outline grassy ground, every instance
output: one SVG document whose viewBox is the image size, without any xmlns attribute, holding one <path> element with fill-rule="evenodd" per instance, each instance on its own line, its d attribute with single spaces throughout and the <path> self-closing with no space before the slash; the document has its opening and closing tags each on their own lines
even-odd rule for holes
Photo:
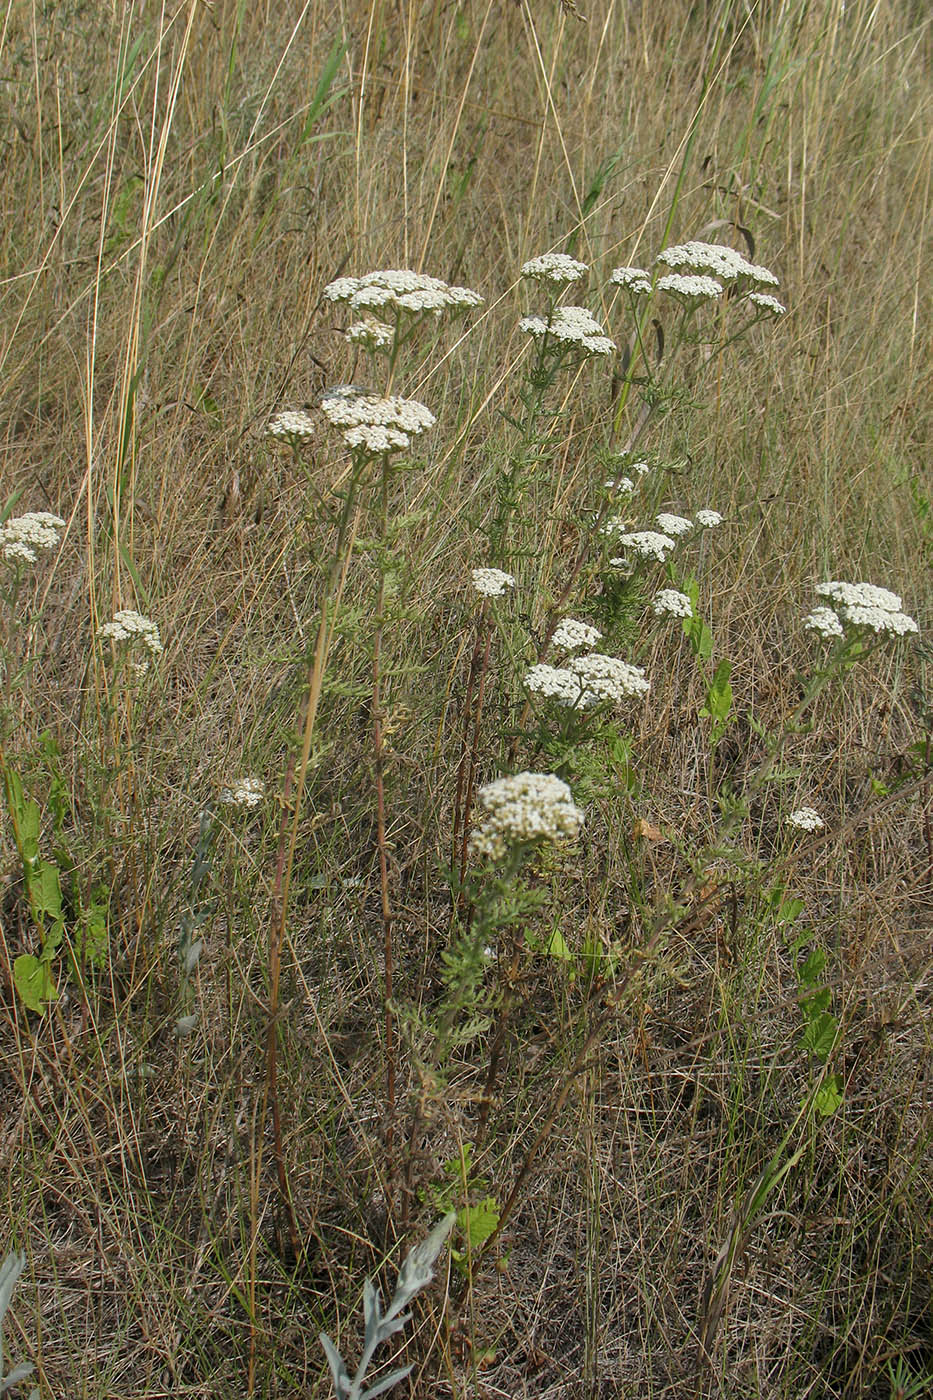
<svg viewBox="0 0 933 1400">
<path fill-rule="evenodd" d="M 917 0 L 596 3 L 322 4 L 11 4 L 0 29 L 5 126 L 0 185 L 3 514 L 51 509 L 67 522 L 61 540 L 3 601 L 0 1066 L 1 1247 L 27 1256 L 4 1328 L 7 1356 L 32 1361 L 42 1397 L 330 1396 L 319 1331 L 358 1356 L 363 1278 L 391 1287 L 406 1247 L 453 1205 L 460 1267 L 442 1263 L 396 1344 L 411 1395 L 439 1397 L 884 1397 L 933 1394 L 931 659 L 930 311 L 931 23 Z M 619 354 L 555 376 L 504 533 L 496 530 L 532 349 L 516 322 L 542 303 L 521 262 L 553 248 L 588 262 L 590 280 L 574 290 L 622 346 L 632 324 L 608 272 L 694 236 L 731 245 L 777 272 L 788 314 L 714 354 L 715 333 L 678 346 L 669 314 L 645 320 L 644 399 Z M 439 420 L 406 468 L 362 486 L 341 553 L 336 522 L 353 463 L 322 414 L 311 446 L 295 454 L 266 434 L 270 414 L 373 372 L 343 339 L 346 309 L 321 298 L 332 278 L 411 266 L 482 293 L 486 305 L 464 319 L 422 326 L 396 367 L 394 390 L 424 401 Z M 449 963 L 494 877 L 477 869 L 459 898 L 448 870 L 464 751 L 480 784 L 509 769 L 562 770 L 587 818 L 576 844 L 530 854 L 512 886 L 516 923 L 495 906 L 485 971 L 449 1020 Z M 645 608 L 665 569 L 614 582 L 593 523 L 609 476 L 640 455 L 652 464 L 640 517 L 714 507 L 725 519 L 685 553 L 714 643 L 708 659 Z M 521 680 L 559 610 L 590 619 L 651 678 L 651 692 L 568 752 L 524 721 Z M 804 727 L 789 725 L 820 651 L 799 625 L 823 579 L 870 580 L 899 592 L 922 633 L 877 648 L 818 694 Z M 14 988 L 14 960 L 41 947 L 16 828 L 15 776 L 40 810 L 39 848 L 63 895 L 56 1001 L 34 1014 Z M 121 607 L 157 621 L 165 652 L 132 686 L 95 633 Z M 719 661 L 731 663 L 732 707 L 718 739 L 701 711 Z M 469 574 L 479 564 L 513 572 L 515 592 L 481 611 Z M 245 773 L 265 783 L 265 801 L 245 811 L 217 799 Z M 784 818 L 803 804 L 819 808 L 825 830 L 795 834 Z M 481 1202 L 501 1226 L 486 1248 L 477 1234 Z M 481 702 L 476 691 L 488 619 L 495 614 Z"/>
</svg>

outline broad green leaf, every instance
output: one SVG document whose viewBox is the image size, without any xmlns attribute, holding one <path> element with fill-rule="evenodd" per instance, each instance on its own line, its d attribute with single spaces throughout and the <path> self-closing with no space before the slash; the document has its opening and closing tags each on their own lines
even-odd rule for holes
<svg viewBox="0 0 933 1400">
<path fill-rule="evenodd" d="M 457 1214 L 457 1223 L 469 1242 L 470 1249 L 474 1251 L 481 1247 L 494 1231 L 499 1222 L 499 1213 L 496 1201 L 491 1197 L 487 1197 L 479 1205 L 463 1207 Z"/>
<path fill-rule="evenodd" d="M 14 984 L 21 1000 L 28 1009 L 37 1013 L 43 1013 L 50 1002 L 57 1000 L 58 994 L 48 962 L 29 954 L 21 954 L 14 960 L 13 967 Z"/>
<path fill-rule="evenodd" d="M 828 957 L 823 949 L 812 949 L 803 965 L 798 972 L 798 980 L 802 987 L 814 987 L 823 971 Z"/>
<path fill-rule="evenodd" d="M 838 1031 L 838 1024 L 834 1016 L 824 1011 L 811 1020 L 805 1028 L 801 1040 L 801 1048 L 809 1052 L 822 1062 L 826 1062 L 834 1047 Z"/>
<path fill-rule="evenodd" d="M 842 1080 L 839 1075 L 833 1075 L 826 1078 L 820 1086 L 814 1097 L 814 1110 L 819 1116 L 824 1118 L 833 1114 L 842 1102 L 844 1097 Z"/>
</svg>

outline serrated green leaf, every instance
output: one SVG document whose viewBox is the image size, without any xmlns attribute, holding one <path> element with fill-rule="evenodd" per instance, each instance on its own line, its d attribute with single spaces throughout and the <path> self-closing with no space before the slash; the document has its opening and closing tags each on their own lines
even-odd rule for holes
<svg viewBox="0 0 933 1400">
<path fill-rule="evenodd" d="M 13 979 L 18 995 L 28 1009 L 39 1014 L 44 1012 L 48 1004 L 58 998 L 58 992 L 48 962 L 29 954 L 21 954 L 13 962 Z"/>
<path fill-rule="evenodd" d="M 832 1052 L 835 1044 L 838 1031 L 838 1024 L 835 1017 L 824 1011 L 811 1020 L 805 1028 L 800 1043 L 802 1048 L 824 1063 Z"/>
<path fill-rule="evenodd" d="M 844 1096 L 842 1078 L 838 1075 L 833 1075 L 826 1078 L 820 1086 L 814 1097 L 814 1110 L 822 1118 L 832 1115 L 841 1104 Z"/>
<path fill-rule="evenodd" d="M 462 1207 L 457 1214 L 457 1222 L 468 1242 L 470 1250 L 474 1251 L 481 1247 L 493 1233 L 499 1223 L 499 1211 L 495 1198 L 487 1197 L 477 1205 Z"/>
<path fill-rule="evenodd" d="M 809 954 L 806 960 L 798 972 L 798 980 L 802 987 L 814 987 L 823 971 L 828 957 L 823 949 L 814 948 Z"/>
</svg>

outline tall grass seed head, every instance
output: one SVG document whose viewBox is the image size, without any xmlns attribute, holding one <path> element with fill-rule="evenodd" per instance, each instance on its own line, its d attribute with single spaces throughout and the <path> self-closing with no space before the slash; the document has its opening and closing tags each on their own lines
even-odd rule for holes
<svg viewBox="0 0 933 1400">
<path fill-rule="evenodd" d="M 112 620 L 100 626 L 97 636 L 101 641 L 110 640 L 116 643 L 131 646 L 140 645 L 153 656 L 161 654 L 163 650 L 158 625 L 150 619 L 131 609 L 117 611 Z"/>
<path fill-rule="evenodd" d="M 507 588 L 512 588 L 516 585 L 514 576 L 496 568 L 490 567 L 479 567 L 472 570 L 471 576 L 473 588 L 483 597 L 495 597 L 504 595 Z"/>
<path fill-rule="evenodd" d="M 583 647 L 591 647 L 596 645 L 603 635 L 599 630 L 587 623 L 572 617 L 567 617 L 560 620 L 552 635 L 551 640 L 554 646 L 561 650 L 570 651 Z"/>
<path fill-rule="evenodd" d="M 520 277 L 547 282 L 560 286 L 568 285 L 583 278 L 588 273 L 588 265 L 560 252 L 551 252 L 536 257 L 524 263 L 521 269 Z"/>
<path fill-rule="evenodd" d="M 556 843 L 576 838 L 584 820 L 584 812 L 573 803 L 571 790 L 565 782 L 552 774 L 524 772 L 495 780 L 478 791 L 477 801 L 485 816 L 480 826 L 471 834 L 470 848 L 474 855 L 499 860 L 514 845 L 545 841 Z"/>
<path fill-rule="evenodd" d="M 38 558 L 38 552 L 58 548 L 60 532 L 65 528 L 65 521 L 58 516 L 46 511 L 28 513 L 6 520 L 0 527 L 0 558 L 15 563 L 35 563 Z"/>
</svg>

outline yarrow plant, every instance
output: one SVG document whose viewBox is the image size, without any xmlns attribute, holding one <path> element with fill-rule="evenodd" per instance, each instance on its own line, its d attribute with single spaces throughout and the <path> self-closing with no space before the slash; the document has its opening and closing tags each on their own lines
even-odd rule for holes
<svg viewBox="0 0 933 1400">
<path fill-rule="evenodd" d="M 576 306 L 558 306 L 547 317 L 532 315 L 523 318 L 519 324 L 519 329 L 540 340 L 545 349 L 560 355 L 567 349 L 577 349 L 588 355 L 610 355 L 616 348 L 615 343 L 605 333 L 600 323 L 585 308 Z"/>
<path fill-rule="evenodd" d="M 123 609 L 116 612 L 112 620 L 101 625 L 96 636 L 102 641 L 110 641 L 119 646 L 131 648 L 138 646 L 143 648 L 153 657 L 161 655 L 163 648 L 158 625 L 150 619 L 131 609 Z"/>
<path fill-rule="evenodd" d="M 588 265 L 563 253 L 551 252 L 536 257 L 524 263 L 520 274 L 523 278 L 537 280 L 564 287 L 587 276 Z"/>
<path fill-rule="evenodd" d="M 652 611 L 658 616 L 671 616 L 677 618 L 690 618 L 694 615 L 691 598 L 686 594 L 674 589 L 663 589 L 656 594 L 651 603 Z"/>
<path fill-rule="evenodd" d="M 57 548 L 60 540 L 60 532 L 65 528 L 65 521 L 58 516 L 46 511 L 28 513 L 7 520 L 0 525 L 0 559 L 17 565 L 37 563 L 39 553 Z"/>
<path fill-rule="evenodd" d="M 473 587 L 477 593 L 484 597 L 496 597 L 503 596 L 507 589 L 514 588 L 516 580 L 514 576 L 502 570 L 491 567 L 479 567 L 472 570 L 471 578 Z"/>
<path fill-rule="evenodd" d="M 811 832 L 823 829 L 825 823 L 814 808 L 805 806 L 794 811 L 785 818 L 786 824 L 803 831 Z"/>
<path fill-rule="evenodd" d="M 247 776 L 238 779 L 220 791 L 219 801 L 225 805 L 249 809 L 256 807 L 261 803 L 265 794 L 264 784 L 256 778 Z"/>
<path fill-rule="evenodd" d="M 311 415 L 303 410 L 285 410 L 275 414 L 269 421 L 267 431 L 270 436 L 286 441 L 294 446 L 312 437 L 316 430 L 316 424 Z"/>
<path fill-rule="evenodd" d="M 574 804 L 569 786 L 553 774 L 523 772 L 500 778 L 480 789 L 477 795 L 478 804 L 484 813 L 482 823 L 471 833 L 470 848 L 473 855 L 496 861 L 516 847 L 526 847 L 542 842 L 558 843 L 576 838 L 584 821 L 584 812 Z"/>
<path fill-rule="evenodd" d="M 560 620 L 551 637 L 552 644 L 560 650 L 572 651 L 582 647 L 592 647 L 602 639 L 602 633 L 591 625 L 572 617 L 566 617 Z"/>
</svg>

